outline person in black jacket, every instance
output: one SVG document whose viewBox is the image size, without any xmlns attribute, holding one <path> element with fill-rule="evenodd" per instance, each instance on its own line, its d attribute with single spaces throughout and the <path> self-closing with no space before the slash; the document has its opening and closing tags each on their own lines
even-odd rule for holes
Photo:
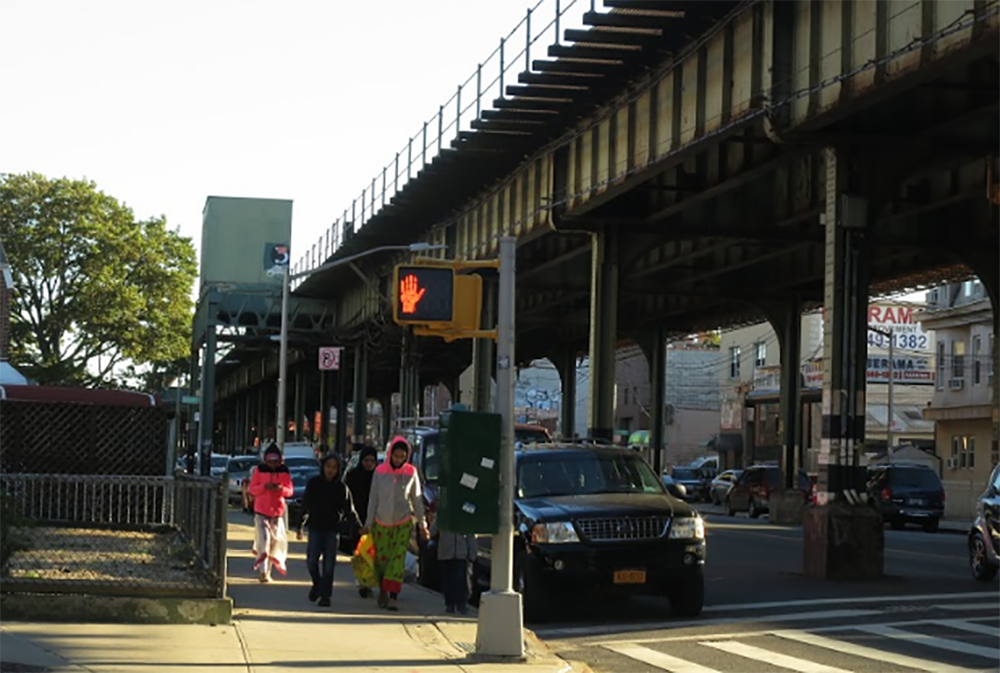
<svg viewBox="0 0 1000 673">
<path fill-rule="evenodd" d="M 357 465 L 348 471 L 345 477 L 345 482 L 349 489 L 359 518 L 364 521 L 367 516 L 372 481 L 377 465 L 377 450 L 371 446 L 365 446 L 359 453 Z M 355 529 L 349 539 L 344 539 L 347 544 L 341 551 L 347 554 L 352 554 L 357 546 L 360 536 Z M 358 591 L 363 598 L 371 595 L 371 590 L 358 584 Z"/>
<path fill-rule="evenodd" d="M 312 586 L 309 592 L 309 601 L 319 600 L 319 606 L 330 607 L 339 534 L 345 527 L 359 527 L 361 523 L 355 510 L 350 491 L 340 478 L 341 464 L 339 456 L 328 453 L 321 461 L 321 473 L 308 481 L 303 501 L 303 519 L 298 532 L 298 539 L 302 539 L 302 528 L 308 527 L 307 564 L 312 580 Z M 322 570 L 319 564 L 322 556 Z"/>
</svg>

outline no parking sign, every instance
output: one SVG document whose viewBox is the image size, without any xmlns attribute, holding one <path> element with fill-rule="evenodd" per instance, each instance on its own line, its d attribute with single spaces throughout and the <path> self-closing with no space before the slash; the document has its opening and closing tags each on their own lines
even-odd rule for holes
<svg viewBox="0 0 1000 673">
<path fill-rule="evenodd" d="M 318 353 L 318 369 L 324 371 L 339 370 L 342 350 L 342 347 L 320 347 Z"/>
</svg>

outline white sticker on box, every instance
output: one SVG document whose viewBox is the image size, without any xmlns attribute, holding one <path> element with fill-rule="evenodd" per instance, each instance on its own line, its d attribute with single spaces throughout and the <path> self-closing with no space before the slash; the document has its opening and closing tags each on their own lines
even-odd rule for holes
<svg viewBox="0 0 1000 673">
<path fill-rule="evenodd" d="M 460 480 L 460 484 L 466 487 L 471 489 L 475 489 L 478 482 L 478 478 L 470 474 L 465 473 Z"/>
<path fill-rule="evenodd" d="M 465 512 L 469 514 L 474 514 L 476 510 L 476 506 L 472 503 L 467 502 L 463 504 L 462 509 Z"/>
<path fill-rule="evenodd" d="M 495 466 L 495 461 L 490 458 L 484 457 L 481 461 L 481 467 L 487 469 L 491 469 Z"/>
</svg>

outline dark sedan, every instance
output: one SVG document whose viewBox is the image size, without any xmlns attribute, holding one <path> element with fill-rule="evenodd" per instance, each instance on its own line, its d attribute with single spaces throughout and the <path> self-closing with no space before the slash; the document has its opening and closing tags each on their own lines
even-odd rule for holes
<svg viewBox="0 0 1000 673">
<path fill-rule="evenodd" d="M 523 599 L 526 620 L 544 621 L 558 596 L 577 593 L 585 586 L 589 595 L 665 595 L 676 615 L 693 616 L 700 614 L 704 599 L 703 565 L 705 558 L 704 522 L 689 505 L 670 495 L 643 458 L 628 449 L 570 444 L 553 444 L 517 451 L 517 476 L 515 506 L 515 584 Z M 489 584 L 489 551 L 483 549 L 474 571 L 477 591 Z"/>
</svg>

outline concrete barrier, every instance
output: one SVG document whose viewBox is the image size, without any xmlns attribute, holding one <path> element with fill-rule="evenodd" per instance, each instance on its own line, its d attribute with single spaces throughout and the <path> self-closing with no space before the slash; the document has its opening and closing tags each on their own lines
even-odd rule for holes
<svg viewBox="0 0 1000 673">
<path fill-rule="evenodd" d="M 138 598 L 92 595 L 50 594 L 7 594 L 0 597 L 0 607 L 4 620 L 51 622 L 169 624 L 204 624 L 208 625 L 227 624 L 231 623 L 233 602 L 230 598 L 187 599 L 183 598 Z"/>
</svg>

